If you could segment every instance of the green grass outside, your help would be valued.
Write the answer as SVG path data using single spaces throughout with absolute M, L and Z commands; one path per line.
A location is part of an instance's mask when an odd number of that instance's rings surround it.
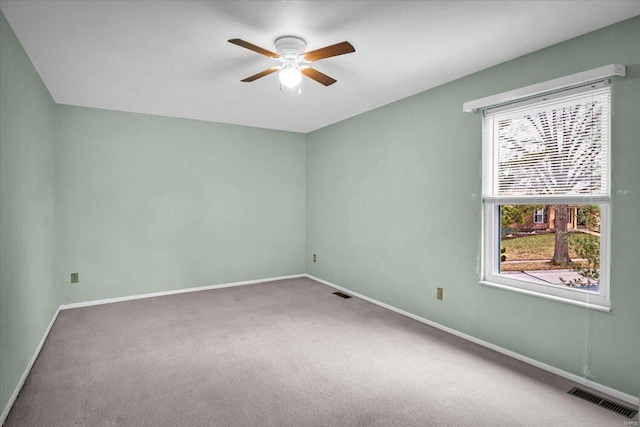
M 548 234 L 532 235 L 502 240 L 501 243 L 501 248 L 506 248 L 506 261 L 544 260 L 544 262 L 530 263 L 525 264 L 521 263 L 514 264 L 502 263 L 501 271 L 515 270 L 518 271 L 528 269 L 548 269 L 555 268 L 548 262 L 553 257 L 555 238 L 555 233 Z M 599 240 L 599 236 L 582 233 L 571 233 L 569 236 L 569 248 L 570 256 L 573 260 L 578 257 L 571 245 L 578 237 L 583 238 Z

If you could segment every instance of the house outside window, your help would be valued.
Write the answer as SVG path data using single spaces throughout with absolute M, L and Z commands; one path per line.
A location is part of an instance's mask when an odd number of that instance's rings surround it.
M 484 111 L 483 136 L 483 193 L 484 215 L 483 284 L 495 286 L 609 311 L 609 298 L 608 219 L 610 195 L 610 89 L 607 81 L 583 87 Z M 589 226 L 578 227 L 579 221 Z

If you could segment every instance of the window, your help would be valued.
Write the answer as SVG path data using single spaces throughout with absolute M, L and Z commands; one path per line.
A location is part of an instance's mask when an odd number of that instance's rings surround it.
M 534 214 L 534 223 L 539 224 L 543 224 L 547 222 L 547 219 L 544 208 L 540 209 L 537 209 Z
M 606 81 L 595 84 L 484 111 L 483 126 L 483 194 L 484 216 L 483 284 L 500 287 L 609 311 L 608 256 L 608 217 L 610 198 L 610 89 Z M 575 221 L 578 217 L 585 227 L 575 227 Z

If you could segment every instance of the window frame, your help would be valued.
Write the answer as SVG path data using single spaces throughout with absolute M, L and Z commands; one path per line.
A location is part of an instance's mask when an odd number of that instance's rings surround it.
M 533 217 L 533 223 L 536 224 L 544 224 L 548 222 L 548 216 L 546 212 L 546 207 L 541 208 L 543 209 L 538 209 L 534 212 Z M 539 216 L 541 219 L 539 222 L 537 219 Z
M 499 108 L 508 114 L 511 109 L 522 108 L 523 105 L 531 104 L 531 108 L 539 108 L 541 103 L 552 97 L 554 99 L 573 95 L 582 91 L 589 92 L 596 88 L 607 87 L 609 92 L 608 113 L 603 122 L 606 127 L 607 149 L 605 160 L 607 189 L 606 194 L 563 195 L 511 196 L 503 196 L 483 195 L 483 236 L 481 284 L 513 291 L 603 311 L 611 311 L 610 292 L 610 208 L 611 144 L 611 89 L 607 81 L 595 85 L 556 92 L 551 97 L 545 96 Z M 577 206 L 588 204 L 599 205 L 601 218 L 600 231 L 600 268 L 599 293 L 573 288 L 518 279 L 500 273 L 500 249 L 501 235 L 500 214 L 499 210 L 501 205 L 520 205 L 522 204 L 535 204 L 548 205 L 563 204 Z M 486 149 L 486 144 L 491 143 L 490 151 L 493 155 L 492 165 L 496 160 L 495 137 L 488 143 L 486 132 L 486 119 L 483 111 L 482 125 L 483 156 Z M 490 176 L 491 184 L 495 184 L 496 177 L 493 172 Z M 483 190 L 486 184 L 485 179 L 489 176 L 483 171 Z M 483 159 L 483 168 L 487 165 Z
M 481 284 L 496 287 L 509 289 L 565 302 L 576 305 L 588 307 L 602 311 L 610 311 L 609 278 L 609 241 L 610 235 L 609 230 L 610 204 L 606 202 L 593 203 L 593 200 L 582 204 L 596 204 L 600 206 L 601 223 L 600 236 L 600 286 L 598 294 L 577 288 L 571 288 L 558 285 L 539 283 L 512 278 L 500 273 L 500 219 L 499 208 L 502 203 L 498 202 L 484 202 L 483 210 L 484 222 L 483 270 Z M 512 204 L 524 204 L 522 203 L 508 203 Z

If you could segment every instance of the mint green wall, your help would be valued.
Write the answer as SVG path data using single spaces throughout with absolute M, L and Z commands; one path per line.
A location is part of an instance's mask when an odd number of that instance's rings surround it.
M 0 306 L 0 412 L 2 412 L 54 314 L 59 303 L 54 277 L 55 261 L 55 223 L 56 217 L 54 195 L 55 176 L 54 171 L 54 150 L 55 104 L 3 15 L 0 13 Z
M 0 251 L 0 411 L 4 409 L 59 304 L 303 273 L 305 248 L 305 211 L 306 195 L 305 136 L 301 134 L 189 120 L 56 105 L 2 14 L 0 14 Z M 69 274 L 78 271 L 81 283 L 70 285 Z
M 640 232 L 639 162 L 640 156 L 640 16 L 627 21 L 505 63 L 311 133 L 307 135 L 307 273 L 497 345 L 635 396 L 640 396 L 640 262 Z M 627 77 L 613 83 L 612 156 L 612 214 L 611 287 L 613 312 L 604 313 L 480 285 L 481 211 L 481 114 L 462 113 L 463 102 L 601 66 L 613 63 L 627 64 Z M 444 301 L 436 301 L 436 287 L 444 287 Z M 318 262 L 312 262 L 312 254 L 317 254 Z
M 64 289 L 63 301 L 67 303 L 304 273 L 305 229 L 305 138 L 302 134 L 198 121 L 57 105 L 56 171 L 58 212 L 59 281 Z M 80 284 L 70 284 L 71 272 L 79 272 Z
M 640 245 L 640 200 L 638 196 L 640 145 L 640 51 L 635 47 L 640 36 L 640 17 L 486 70 L 312 133 L 308 135 L 78 107 L 55 105 L 3 16 L 0 18 L 0 409 L 5 406 L 58 304 L 300 273 L 306 272 L 450 327 L 619 390 L 640 397 L 640 265 L 637 261 Z M 615 81 L 613 102 L 612 313 L 606 314 L 478 285 L 480 265 L 480 116 L 461 112 L 462 102 L 615 62 L 627 65 L 628 77 Z M 445 287 L 445 301 L 435 301 L 435 287 Z M 71 272 L 80 273 L 80 284 L 69 284 Z

